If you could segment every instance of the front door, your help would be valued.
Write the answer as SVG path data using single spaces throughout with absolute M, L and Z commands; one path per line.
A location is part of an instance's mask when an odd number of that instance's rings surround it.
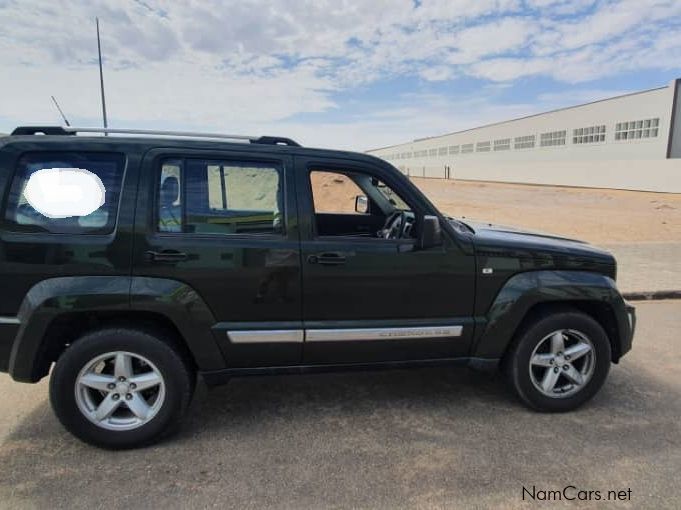
M 341 159 L 295 158 L 301 217 L 308 221 L 301 222 L 301 245 L 303 280 L 303 313 L 306 336 L 303 355 L 306 363 L 347 363 L 434 359 L 466 356 L 473 336 L 473 316 L 475 263 L 472 252 L 463 248 L 459 240 L 445 237 L 441 246 L 420 250 L 418 243 L 418 227 L 424 215 L 433 213 L 428 204 L 393 172 L 380 167 Z M 366 196 L 369 206 L 367 211 L 355 211 L 357 187 Z M 334 210 L 342 216 L 342 229 L 329 228 Z M 379 229 L 367 232 L 365 226 L 379 223 Z M 336 177 L 321 179 L 315 176 L 319 172 Z M 352 225 L 363 226 L 353 230 Z
M 136 222 L 133 275 L 169 279 L 185 283 L 203 299 L 215 318 L 214 333 L 230 368 L 300 363 L 302 352 L 300 258 L 295 196 L 290 157 L 260 150 L 255 153 L 236 151 L 207 152 L 201 151 L 153 150 L 144 159 Z

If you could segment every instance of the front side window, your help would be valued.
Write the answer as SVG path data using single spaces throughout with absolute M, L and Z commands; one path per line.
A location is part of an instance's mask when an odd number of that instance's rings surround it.
M 389 186 L 368 174 L 350 171 L 320 169 L 310 171 L 310 188 L 312 192 L 315 220 L 315 233 L 321 237 L 336 236 L 388 239 L 403 238 L 411 238 L 415 216 L 408 204 Z
M 356 197 L 365 194 L 349 176 L 341 173 L 328 171 L 315 171 L 310 172 L 310 180 L 315 212 L 325 214 L 339 213 L 348 214 L 358 214 L 356 210 Z
M 124 171 L 125 159 L 121 154 L 109 153 L 61 152 L 59 153 L 26 153 L 19 159 L 17 171 L 12 182 L 4 216 L 5 222 L 9 229 L 18 231 L 69 234 L 104 234 L 112 232 L 115 225 Z M 38 171 L 49 169 L 66 169 L 77 172 L 86 171 L 97 176 L 103 187 L 103 200 L 100 206 L 89 214 L 48 216 L 40 212 L 30 203 L 26 191 L 31 176 Z M 66 196 L 72 197 L 74 202 L 88 198 L 80 195 L 89 191 L 57 178 L 53 183 L 60 186 L 70 186 Z
M 283 232 L 283 195 L 281 173 L 279 168 L 270 164 L 196 159 L 168 160 L 162 162 L 158 196 L 158 231 L 163 232 L 210 234 L 274 234 Z

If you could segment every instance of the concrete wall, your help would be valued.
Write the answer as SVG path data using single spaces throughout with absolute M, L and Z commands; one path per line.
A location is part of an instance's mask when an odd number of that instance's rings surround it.
M 570 186 L 677 193 L 681 193 L 681 159 L 665 159 L 653 161 L 627 160 L 610 160 L 570 162 L 566 161 L 554 161 L 549 164 L 542 162 L 528 162 L 499 165 L 476 164 L 472 161 L 464 164 L 452 165 L 450 173 L 450 179 Z M 424 176 L 444 178 L 444 168 L 428 167 Z M 423 172 L 409 172 L 413 176 L 422 176 Z
M 449 166 L 452 178 L 508 182 L 548 184 L 675 192 L 681 192 L 681 169 L 678 164 L 666 162 L 672 118 L 674 123 L 671 157 L 681 158 L 681 88 L 676 106 L 676 113 L 672 115 L 674 93 L 681 83 L 676 80 L 668 86 L 464 131 L 375 150 L 369 153 L 387 160 L 405 173 L 417 176 L 445 178 Z M 576 143 L 574 130 L 593 126 L 605 126 L 604 139 L 589 143 Z M 615 135 L 622 131 L 623 123 L 650 121 L 650 130 L 639 134 L 640 138 L 626 139 Z M 541 147 L 541 133 L 565 131 L 565 144 Z M 534 147 L 522 148 L 516 146 L 516 137 L 534 136 Z M 510 146 L 494 148 L 494 140 L 510 139 Z M 473 144 L 474 152 L 465 154 L 460 150 L 463 144 Z M 485 142 L 489 142 L 490 150 L 482 151 Z M 427 156 L 418 155 L 422 151 L 429 151 Z M 657 123 L 653 137 L 652 122 Z

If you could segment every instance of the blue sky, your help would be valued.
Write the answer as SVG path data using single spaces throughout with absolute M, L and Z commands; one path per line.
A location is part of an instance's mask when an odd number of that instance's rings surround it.
M 308 0 L 286 1 L 245 0 L 228 2 L 215 0 L 64 1 L 0 0 L 0 133 L 20 124 L 61 124 L 49 95 L 55 94 L 73 125 L 101 124 L 94 19 L 100 16 L 110 126 L 213 131 L 291 136 L 305 145 L 364 150 L 666 84 L 681 75 L 681 0 L 467 0 Z

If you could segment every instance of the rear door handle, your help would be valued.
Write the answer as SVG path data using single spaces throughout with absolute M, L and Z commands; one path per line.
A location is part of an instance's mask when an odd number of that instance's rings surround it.
M 165 250 L 161 251 L 147 251 L 146 254 L 148 260 L 158 262 L 178 262 L 187 260 L 188 256 L 186 253 L 175 250 Z
M 342 253 L 332 252 L 324 252 L 326 253 L 314 254 L 308 256 L 308 263 L 312 264 L 329 265 L 327 266 L 336 265 L 342 265 L 346 263 L 346 257 Z

